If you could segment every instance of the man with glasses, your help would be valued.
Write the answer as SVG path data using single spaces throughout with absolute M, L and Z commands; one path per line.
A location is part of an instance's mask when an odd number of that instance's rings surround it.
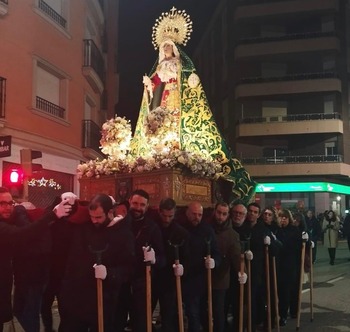
M 23 206 L 16 206 L 11 195 L 7 188 L 0 187 L 0 267 L 1 265 L 0 274 L 0 332 L 3 331 L 3 323 L 11 320 L 12 316 L 11 293 L 12 289 L 13 277 L 12 262 L 14 246 L 21 244 L 25 240 L 31 238 L 34 242 L 37 236 L 42 231 L 48 228 L 48 223 L 68 215 L 72 208 L 69 204 L 66 204 L 66 200 L 62 200 L 54 209 L 46 214 L 36 222 L 23 226 L 17 226 L 25 216 L 25 211 Z

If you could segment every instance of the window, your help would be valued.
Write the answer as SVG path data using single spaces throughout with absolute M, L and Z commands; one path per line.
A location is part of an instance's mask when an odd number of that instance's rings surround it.
M 57 70 L 48 64 L 40 61 L 36 61 L 35 70 L 34 95 L 35 93 L 35 108 L 51 116 L 63 119 L 66 119 L 67 87 L 67 77 Z
M 277 101 L 264 101 L 262 104 L 262 116 L 265 117 L 267 122 L 274 121 L 283 121 L 283 118 L 287 116 L 287 102 Z
M 337 155 L 338 153 L 336 145 L 336 142 L 326 142 L 325 145 L 325 154 L 326 156 L 330 156 Z

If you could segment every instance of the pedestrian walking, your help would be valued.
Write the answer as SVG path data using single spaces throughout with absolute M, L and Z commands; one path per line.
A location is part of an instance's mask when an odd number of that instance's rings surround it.
M 335 263 L 336 249 L 338 245 L 338 234 L 340 227 L 340 221 L 336 214 L 333 210 L 328 210 L 325 214 L 325 216 L 322 225 L 322 229 L 324 232 L 324 246 L 329 249 L 328 250 L 330 260 L 329 264 L 332 265 Z

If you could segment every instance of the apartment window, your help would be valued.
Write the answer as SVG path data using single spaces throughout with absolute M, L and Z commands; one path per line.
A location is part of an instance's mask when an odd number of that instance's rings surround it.
M 324 96 L 324 113 L 327 114 L 333 114 L 335 111 L 335 96 L 333 95 L 327 95 L 329 96 Z
M 64 28 L 66 28 L 67 24 L 67 22 L 64 16 L 64 0 L 38 0 L 38 8 L 48 17 L 54 22 L 60 26 Z
M 330 156 L 337 155 L 338 153 L 336 145 L 336 142 L 326 142 L 325 145 L 325 154 L 326 156 Z
M 287 71 L 287 65 L 282 63 L 262 63 L 261 74 L 262 72 L 262 77 L 281 77 L 286 75 Z
M 44 113 L 57 118 L 66 119 L 66 98 L 67 82 L 67 78 L 53 68 L 46 64 L 37 61 L 36 67 L 36 71 L 35 75 L 36 79 L 35 84 L 35 108 L 44 112 Z
M 322 17 L 322 32 L 330 32 L 335 31 L 335 25 L 333 16 Z
M 262 116 L 265 117 L 267 122 L 274 121 L 283 121 L 283 117 L 287 117 L 287 102 L 275 101 L 264 101 L 262 104 Z
M 336 65 L 334 57 L 324 57 L 323 60 L 323 70 L 326 71 L 334 71 L 336 66 Z

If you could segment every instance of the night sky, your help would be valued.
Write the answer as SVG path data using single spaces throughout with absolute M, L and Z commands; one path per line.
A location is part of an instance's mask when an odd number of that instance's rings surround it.
M 133 127 L 135 126 L 140 106 L 143 89 L 142 78 L 144 74 L 148 74 L 157 58 L 158 52 L 153 48 L 152 41 L 152 28 L 156 19 L 160 16 L 162 12 L 167 12 L 174 6 L 178 9 L 185 10 L 190 16 L 193 23 L 193 31 L 190 39 L 184 49 L 187 54 L 191 56 L 204 31 L 207 24 L 217 5 L 220 0 L 121 0 L 120 7 L 119 52 L 118 71 L 120 75 L 120 87 L 119 102 L 116 108 L 117 114 L 125 117 L 131 120 Z

